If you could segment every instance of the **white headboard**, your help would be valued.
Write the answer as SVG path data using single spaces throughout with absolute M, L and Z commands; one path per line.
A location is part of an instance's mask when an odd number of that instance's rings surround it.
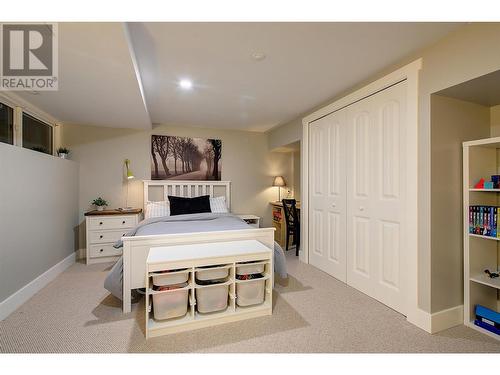
M 195 197 L 205 195 L 209 195 L 210 197 L 225 196 L 227 206 L 230 212 L 231 206 L 231 181 L 192 181 L 170 180 L 143 180 L 144 188 L 144 211 L 149 200 L 150 192 L 150 187 L 163 187 L 163 200 L 167 200 L 169 195 L 184 197 Z M 216 190 L 223 190 L 223 194 L 217 192 Z

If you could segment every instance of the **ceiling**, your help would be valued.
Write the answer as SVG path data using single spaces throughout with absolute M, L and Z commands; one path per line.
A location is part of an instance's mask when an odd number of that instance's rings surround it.
M 462 83 L 440 91 L 435 94 L 450 97 L 490 107 L 495 106 L 500 104 L 500 71 L 496 71 L 491 73 L 490 73 Z
M 147 129 L 158 123 L 258 131 L 264 131 L 294 118 L 344 91 L 420 49 L 436 41 L 461 25 L 456 23 L 127 23 L 59 23 L 59 92 L 19 93 L 22 98 L 51 115 L 61 123 L 68 123 L 112 127 Z M 180 79 L 190 79 L 193 84 L 192 90 L 182 90 L 178 84 Z M 265 53 L 265 59 L 257 60 L 251 56 L 256 53 Z

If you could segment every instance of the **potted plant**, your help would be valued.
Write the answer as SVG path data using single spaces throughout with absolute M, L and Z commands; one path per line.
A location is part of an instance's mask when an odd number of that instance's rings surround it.
M 70 152 L 70 150 L 64 147 L 59 147 L 57 150 L 58 156 L 63 159 L 67 159 Z
M 95 207 L 96 205 L 97 211 L 103 211 L 106 206 L 108 206 L 108 202 L 102 198 L 100 197 L 97 198 L 92 201 L 92 203 Z

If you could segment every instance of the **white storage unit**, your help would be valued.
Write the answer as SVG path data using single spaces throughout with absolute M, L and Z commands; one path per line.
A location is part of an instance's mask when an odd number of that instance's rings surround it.
M 122 254 L 122 249 L 117 249 L 113 247 L 114 243 L 126 234 L 130 230 L 137 225 L 141 218 L 141 210 L 137 209 L 129 212 L 121 212 L 116 210 L 100 211 L 93 211 L 85 213 L 86 221 L 86 264 L 90 264 L 116 261 Z
M 405 146 L 407 134 L 406 107 L 406 80 L 392 86 L 309 123 L 309 159 L 308 174 L 309 178 L 308 211 L 309 231 L 308 236 L 309 260 L 311 264 L 404 314 L 407 308 L 404 278 L 407 258 L 406 242 L 408 233 L 405 212 L 407 200 L 407 150 Z
M 474 324 L 475 316 L 475 306 L 478 304 L 495 311 L 500 312 L 500 279 L 488 277 L 484 272 L 485 268 L 491 271 L 499 270 L 500 264 L 500 238 L 480 235 L 469 233 L 469 206 L 473 205 L 492 206 L 500 206 L 500 189 L 475 189 L 474 185 L 481 177 L 488 181 L 491 175 L 498 175 L 500 171 L 500 137 L 466 142 L 463 143 L 463 191 L 464 205 L 463 209 L 464 229 L 464 325 L 500 340 L 500 336 Z
M 256 305 L 260 304 L 264 302 L 265 294 L 265 279 L 259 278 L 260 279 L 242 280 L 237 280 L 236 287 L 236 296 L 237 294 L 236 302 L 238 306 L 249 306 Z
M 207 313 L 211 313 L 221 311 L 226 309 L 228 305 L 229 293 L 229 284 L 232 282 L 224 282 L 226 283 L 201 286 L 197 286 L 196 291 L 196 311 L 203 314 Z
M 272 314 L 273 258 L 273 250 L 255 240 L 238 241 L 158 247 L 151 247 L 146 264 L 146 334 L 147 338 L 188 330 L 200 328 Z M 160 276 L 174 276 L 188 272 L 188 285 L 184 289 L 168 291 L 153 291 L 153 278 Z M 259 269 L 263 268 L 263 278 L 245 281 L 235 279 L 237 267 L 249 267 L 241 262 L 257 261 Z M 226 275 L 227 279 L 224 283 L 209 285 L 197 285 L 196 279 L 219 279 L 221 275 Z M 187 270 L 168 273 L 160 273 L 164 271 L 185 269 Z M 179 298 L 165 297 L 178 292 Z M 184 312 L 184 300 L 189 302 Z M 202 267 L 220 265 L 211 269 Z M 237 304 L 240 297 L 242 302 Z M 162 297 L 158 302 L 158 296 Z
M 264 263 L 260 262 L 250 262 L 252 263 L 239 264 L 236 268 L 236 274 L 239 275 L 246 275 L 263 273 L 264 271 Z
M 154 318 L 158 320 L 172 319 L 173 318 L 182 317 L 186 315 L 188 308 L 188 302 L 189 288 L 187 285 L 185 288 L 162 291 L 152 291 Z
M 221 279 L 227 278 L 229 274 L 229 267 L 225 265 L 221 266 L 217 265 L 217 266 L 206 268 L 205 267 L 197 268 L 195 275 L 197 280 L 204 280 L 202 281 Z
M 177 270 L 169 272 L 154 273 L 151 275 L 154 286 L 165 286 L 179 284 L 187 282 L 189 277 L 189 270 Z

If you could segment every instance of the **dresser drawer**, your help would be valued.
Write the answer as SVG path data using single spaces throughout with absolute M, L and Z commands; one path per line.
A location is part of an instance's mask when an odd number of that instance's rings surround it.
M 94 217 L 90 218 L 89 223 L 90 223 L 88 229 L 92 230 L 101 229 L 111 229 L 132 228 L 136 223 L 136 216 L 118 216 L 116 217 Z
M 111 230 L 103 231 L 97 230 L 89 231 L 89 238 L 90 244 L 95 244 L 104 243 L 115 242 L 125 235 L 128 229 L 124 228 L 124 229 L 119 231 L 115 230 Z
M 122 254 L 122 248 L 118 249 L 114 249 L 113 244 L 103 244 L 101 245 L 90 245 L 90 257 L 92 258 L 110 256 L 117 256 Z

